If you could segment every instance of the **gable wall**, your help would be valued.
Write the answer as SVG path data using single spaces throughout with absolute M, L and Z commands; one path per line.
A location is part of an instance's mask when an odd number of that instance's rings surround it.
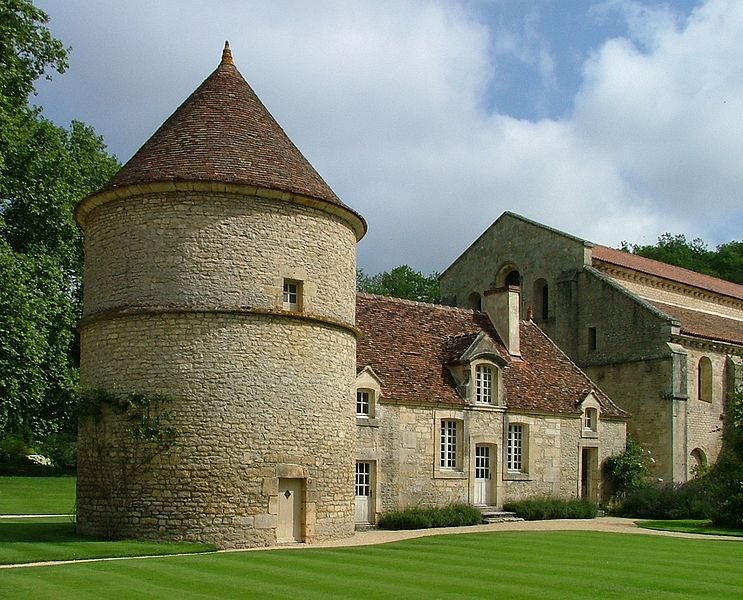
M 533 282 L 540 278 L 545 279 L 552 289 L 562 272 L 581 269 L 587 259 L 587 248 L 583 242 L 506 214 L 499 219 L 442 274 L 440 280 L 442 300 L 460 307 L 468 307 L 468 297 L 473 292 L 481 293 L 491 287 L 500 269 L 507 264 L 512 264 L 517 268 L 526 283 L 522 286 L 521 297 L 522 312 L 529 306 L 537 305 L 533 293 Z

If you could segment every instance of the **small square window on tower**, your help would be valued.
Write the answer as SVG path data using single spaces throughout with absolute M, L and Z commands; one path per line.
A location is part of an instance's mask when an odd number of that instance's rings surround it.
M 285 279 L 283 285 L 283 309 L 289 311 L 297 312 L 301 310 L 301 304 L 302 286 L 300 281 Z

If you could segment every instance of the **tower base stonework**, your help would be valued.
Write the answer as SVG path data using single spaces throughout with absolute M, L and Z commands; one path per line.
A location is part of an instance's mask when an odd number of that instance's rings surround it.
M 165 393 L 173 400 L 167 408 L 178 434 L 172 446 L 129 478 L 113 480 L 107 474 L 121 474 L 120 456 L 133 441 L 127 438 L 125 417 L 107 411 L 100 431 L 111 437 L 113 452 L 100 457 L 99 436 L 88 435 L 80 438 L 77 522 L 80 534 L 209 542 L 221 548 L 253 547 L 293 541 L 309 542 L 351 536 L 354 528 L 353 466 L 355 419 L 349 409 L 354 373 L 347 365 L 333 364 L 333 358 L 354 352 L 355 338 L 347 332 L 331 326 L 299 322 L 292 318 L 241 313 L 165 312 L 158 314 L 129 315 L 92 321 L 82 331 L 83 358 L 90 369 L 97 363 L 111 365 L 106 371 L 109 385 L 119 389 L 123 380 L 131 389 Z M 306 377 L 294 366 L 301 356 L 303 368 L 314 361 L 313 377 Z M 276 342 L 288 326 L 293 331 L 291 348 Z M 286 492 L 301 496 L 288 508 Z M 273 381 L 266 380 L 265 373 L 275 373 Z

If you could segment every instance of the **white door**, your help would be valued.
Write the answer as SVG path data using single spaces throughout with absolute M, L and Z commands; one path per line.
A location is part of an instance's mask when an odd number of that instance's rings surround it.
M 356 499 L 355 522 L 359 524 L 368 524 L 372 522 L 371 520 L 373 507 L 372 496 L 372 465 L 368 462 L 356 462 L 356 469 L 355 483 L 356 495 Z
M 279 502 L 278 513 L 277 542 L 282 543 L 303 541 L 302 532 L 302 479 L 279 479 Z
M 490 506 L 491 475 L 490 454 L 490 447 L 478 445 L 475 448 L 475 482 L 474 505 Z

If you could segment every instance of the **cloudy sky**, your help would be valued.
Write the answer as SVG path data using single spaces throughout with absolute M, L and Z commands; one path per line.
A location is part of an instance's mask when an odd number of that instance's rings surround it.
M 91 124 L 124 163 L 218 64 L 224 40 L 230 41 L 236 65 L 295 143 L 346 204 L 359 211 L 368 220 L 369 232 L 359 247 L 359 265 L 371 274 L 405 263 L 425 273 L 443 270 L 506 209 L 607 246 L 628 242 L 653 243 L 665 231 L 703 238 L 710 246 L 743 238 L 743 3 L 738 0 L 609 1 L 567 0 L 168 0 L 36 0 L 51 15 L 50 30 L 72 49 L 69 71 L 41 84 L 35 100 L 55 122 L 66 127 L 73 118 Z

